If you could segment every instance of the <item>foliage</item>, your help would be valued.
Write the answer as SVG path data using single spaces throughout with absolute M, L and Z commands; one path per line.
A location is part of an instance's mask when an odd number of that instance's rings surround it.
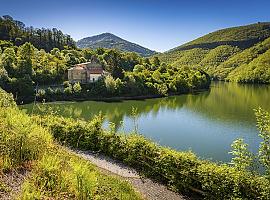
M 262 142 L 260 144 L 259 150 L 258 154 L 260 161 L 265 168 L 266 172 L 266 176 L 267 174 L 269 181 L 270 179 L 270 114 L 266 111 L 262 110 L 264 109 L 259 108 L 255 112 L 257 120 L 257 125 L 260 132 L 259 136 L 262 138 Z
M 227 80 L 243 83 L 265 83 L 269 84 L 270 82 L 270 50 L 269 48 L 266 52 L 260 55 L 256 58 L 252 60 L 249 64 L 244 64 L 240 66 L 233 71 L 228 75 Z
M 169 64 L 181 66 L 187 66 L 192 68 L 196 67 L 202 69 L 210 75 L 213 79 L 231 81 L 246 83 L 269 83 L 269 79 L 268 60 L 269 56 L 267 52 L 270 48 L 270 23 L 259 23 L 245 26 L 235 27 L 216 31 L 161 54 L 157 54 L 161 61 Z
M 126 52 L 122 52 L 112 49 L 98 49 L 94 50 L 86 49 L 81 50 L 71 49 L 62 49 L 54 48 L 49 52 L 45 52 L 43 49 L 39 50 L 29 43 L 26 43 L 18 47 L 13 46 L 5 48 L 0 58 L 1 67 L 0 72 L 0 86 L 5 90 L 12 93 L 18 103 L 30 102 L 34 100 L 34 88 L 36 88 L 37 100 L 43 101 L 44 98 L 46 101 L 55 100 L 64 100 L 98 98 L 120 96 L 132 96 L 155 95 L 168 96 L 166 95 L 188 92 L 195 90 L 208 89 L 210 82 L 209 76 L 201 70 L 193 68 L 191 69 L 180 65 L 172 66 L 161 63 L 158 57 L 154 57 L 149 60 L 141 57 L 134 53 Z M 69 83 L 60 84 L 67 79 L 66 75 L 67 69 L 81 62 L 91 61 L 95 59 L 102 64 L 103 68 L 112 75 L 100 80 L 96 83 L 82 84 L 77 83 L 73 85 Z M 186 58 L 192 58 L 192 51 L 190 56 Z M 58 88 L 57 90 L 52 88 Z
M 56 29 L 57 28 L 49 29 L 42 28 L 40 29 L 31 27 L 26 27 L 24 23 L 13 19 L 12 17 L 6 15 L 1 17 L 0 18 L 0 40 L 11 41 L 16 45 L 18 46 L 23 44 L 27 42 L 31 42 L 36 48 L 41 49 L 46 49 L 44 50 L 49 51 L 55 48 L 64 49 L 65 46 L 75 47 L 75 43 L 72 38 L 68 35 L 63 34 L 61 31 Z
M 78 82 L 73 85 L 73 89 L 75 93 L 80 93 L 82 89 L 80 83 Z
M 0 107 L 6 108 L 7 107 L 16 107 L 16 104 L 13 98 L 12 94 L 6 93 L 5 91 L 0 88 Z
M 52 132 L 54 136 L 60 143 L 75 147 L 80 149 L 97 151 L 113 157 L 139 169 L 146 175 L 151 177 L 166 184 L 177 191 L 195 191 L 199 191 L 207 199 L 269 199 L 270 195 L 269 180 L 261 176 L 252 174 L 245 170 L 238 170 L 237 168 L 222 164 L 222 165 L 198 159 L 192 152 L 178 152 L 167 148 L 161 147 L 139 135 L 134 134 L 126 135 L 118 134 L 113 131 L 106 131 L 101 128 L 103 118 L 100 116 L 95 117 L 92 121 L 88 122 L 53 116 L 42 117 L 42 122 L 43 126 L 49 128 Z
M 245 73 L 246 67 L 240 67 L 246 65 L 250 63 L 259 56 L 267 51 L 270 47 L 270 37 L 262 42 L 255 45 L 237 54 L 218 66 L 215 72 L 216 76 L 217 76 L 221 79 L 225 79 L 227 77 L 228 80 L 232 80 L 239 70 L 241 70 L 241 73 Z
M 238 139 L 234 141 L 231 146 L 233 150 L 230 152 L 233 156 L 232 161 L 231 163 L 239 170 L 247 170 L 251 167 L 253 162 L 254 162 L 252 158 L 252 154 L 249 152 L 247 148 L 248 144 L 244 143 L 244 140 L 242 139 Z
M 41 120 L 32 118 L 22 112 L 16 107 L 15 103 L 10 95 L 1 90 L 0 91 L 0 174 L 4 176 L 7 171 L 12 171 L 16 172 L 17 169 L 25 168 L 31 171 L 24 181 L 22 194 L 18 194 L 20 199 L 75 199 L 142 199 L 133 189 L 129 183 L 108 175 L 103 174 L 89 162 L 76 156 L 65 149 L 58 146 L 53 140 L 51 133 L 46 129 L 40 126 Z M 0 193 L 6 193 L 8 197 L 12 191 L 0 180 Z
M 199 64 L 200 67 L 206 71 L 211 76 L 215 76 L 215 71 L 217 67 L 218 66 L 234 55 L 240 52 L 241 51 L 238 47 L 234 47 L 229 45 L 222 45 L 213 49 L 203 58 Z
M 237 46 L 243 48 L 247 48 L 253 45 L 253 44 L 263 40 L 266 38 L 270 37 L 270 23 L 265 22 L 267 23 L 262 23 L 252 24 L 248 25 L 222 29 L 208 34 L 194 40 L 176 48 L 175 49 L 175 50 L 179 50 L 195 48 L 207 48 L 211 49 L 221 45 L 228 45 Z
M 0 148 L 1 146 L 0 155 L 0 170 L 8 170 L 19 166 L 26 162 L 38 159 L 46 150 L 52 143 L 52 136 L 48 132 L 44 132 L 44 129 L 37 124 L 33 123 L 32 119 L 25 114 L 19 111 L 15 105 L 14 101 L 12 101 L 11 96 L 7 94 L 3 96 L 1 91 L 1 100 L 4 104 L 1 103 L 0 112 Z M 6 100 L 2 100 L 2 98 L 6 98 Z
M 23 185 L 23 190 L 21 198 L 26 200 L 31 199 L 108 199 L 131 199 L 135 200 L 141 198 L 132 188 L 127 182 L 118 179 L 101 173 L 91 164 L 87 161 L 72 154 L 68 153 L 63 149 L 59 147 L 45 154 L 38 162 L 33 171 L 31 177 L 26 180 Z

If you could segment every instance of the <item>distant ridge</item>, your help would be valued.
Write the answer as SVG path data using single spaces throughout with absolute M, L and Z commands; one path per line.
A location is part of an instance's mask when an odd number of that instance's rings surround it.
M 270 22 L 258 22 L 258 23 L 247 25 L 227 28 L 218 30 L 211 33 L 205 35 L 194 40 L 172 49 L 168 51 L 168 52 L 176 50 L 186 50 L 196 48 L 203 48 L 212 49 L 218 46 L 223 45 L 227 45 L 236 46 L 242 49 L 245 49 L 252 46 L 257 43 L 269 37 L 270 37 Z
M 100 48 L 112 48 L 122 50 L 120 51 L 134 52 L 146 57 L 149 56 L 156 54 L 156 52 L 149 49 L 123 39 L 113 34 L 109 33 L 103 33 L 101 34 L 84 38 L 77 41 L 77 46 L 80 48 L 91 48 L 95 49 Z

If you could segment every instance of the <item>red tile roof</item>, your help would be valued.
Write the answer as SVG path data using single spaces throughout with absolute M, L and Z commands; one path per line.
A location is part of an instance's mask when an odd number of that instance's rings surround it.
M 90 74 L 102 74 L 103 73 L 103 69 L 101 68 L 89 68 L 88 70 Z

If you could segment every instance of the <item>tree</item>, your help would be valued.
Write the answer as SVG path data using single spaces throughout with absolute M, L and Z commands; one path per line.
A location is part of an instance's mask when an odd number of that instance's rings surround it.
M 103 56 L 103 58 L 106 62 L 106 70 L 111 73 L 111 75 L 115 78 L 121 78 L 121 80 L 124 76 L 124 73 L 122 68 L 120 67 L 121 61 L 121 55 L 119 51 L 112 49 L 107 51 L 106 51 Z
M 156 68 L 158 68 L 160 65 L 160 61 L 158 57 L 154 56 L 151 61 L 152 66 Z
M 17 76 L 20 77 L 24 77 L 28 75 L 28 76 L 32 77 L 33 73 L 33 69 L 32 58 L 34 57 L 34 53 L 35 49 L 33 45 L 30 43 L 25 43 L 25 44 L 19 47 L 18 50 L 17 57 L 18 55 L 18 63 L 17 70 L 18 68 Z
M 135 66 L 133 70 L 133 72 L 138 73 L 138 72 L 142 72 L 144 68 L 144 66 L 142 65 L 138 65 L 140 64 L 136 65 Z
M 1 60 L 0 60 L 1 62 L 0 63 L 3 68 L 7 71 L 7 74 L 11 77 L 13 77 L 17 74 L 15 72 L 17 60 L 15 52 L 13 48 L 6 48 L 1 56 Z
M 80 83 L 78 82 L 73 85 L 73 89 L 75 93 L 80 93 L 82 89 Z
M 244 140 L 240 138 L 234 141 L 231 146 L 233 150 L 230 152 L 229 153 L 233 155 L 233 157 L 231 163 L 232 164 L 239 170 L 247 170 L 251 167 L 253 162 L 252 155 L 248 150 L 247 148 L 248 144 L 244 143 Z
M 64 93 L 70 95 L 68 94 L 72 94 L 73 93 L 72 86 L 69 82 L 67 85 L 68 86 L 64 88 Z
M 260 143 L 259 152 L 259 157 L 260 161 L 265 168 L 268 178 L 270 179 L 270 113 L 267 112 L 260 108 L 256 110 L 255 111 L 255 112 L 257 120 L 257 126 L 260 132 L 259 136 L 262 138 L 262 142 Z

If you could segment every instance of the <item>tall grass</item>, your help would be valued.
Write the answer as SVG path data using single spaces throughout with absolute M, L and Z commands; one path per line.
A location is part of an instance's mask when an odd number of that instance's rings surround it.
M 41 126 L 40 120 L 35 120 L 19 110 L 13 100 L 11 96 L 0 89 L 0 175 L 10 170 L 15 170 L 22 167 L 27 167 L 31 172 L 29 176 L 23 184 L 23 189 L 18 198 L 27 200 L 32 199 L 76 199 L 80 200 L 97 199 L 135 199 L 133 200 L 141 199 L 140 195 L 135 192 L 129 183 L 118 178 L 103 174 L 94 166 L 89 162 L 70 153 L 65 149 L 59 146 L 53 139 L 52 135 L 49 130 Z M 11 193 L 1 180 L 0 176 L 0 192 Z M 73 142 L 79 142 L 77 138 Z
M 127 199 L 136 200 L 141 198 L 128 183 L 117 178 L 100 173 L 95 167 L 87 161 L 71 154 L 66 152 L 63 148 L 57 148 L 45 154 L 41 160 L 37 164 L 34 170 L 32 177 L 25 182 L 23 188 L 23 192 L 21 198 L 26 200 L 31 199 L 77 199 L 81 200 L 96 199 Z
M 21 112 L 16 108 L 6 107 L 7 108 L 0 107 L 0 170 L 8 170 L 19 166 L 28 161 L 36 160 L 45 152 L 47 148 L 51 146 L 53 141 L 52 136 L 49 132 L 45 131 L 42 127 L 32 122 L 32 119 L 25 114 Z

